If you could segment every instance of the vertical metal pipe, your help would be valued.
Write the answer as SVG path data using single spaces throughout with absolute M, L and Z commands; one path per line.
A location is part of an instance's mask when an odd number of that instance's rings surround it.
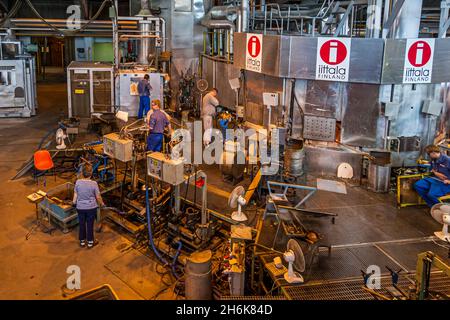
M 417 38 L 419 34 L 420 22 L 421 18 L 422 6 L 422 0 L 409 0 L 404 2 L 402 7 L 396 20 L 394 23 L 393 28 L 394 28 L 392 33 L 396 39 L 401 38 Z
M 241 28 L 242 32 L 247 32 L 248 30 L 249 11 L 249 0 L 241 0 L 241 12 L 242 16 L 241 23 L 242 23 Z
M 367 9 L 366 32 L 366 38 L 380 38 L 381 25 L 382 5 L 383 5 L 382 0 L 369 0 Z
M 138 62 L 141 64 L 148 64 L 148 58 L 150 47 L 150 39 L 144 37 L 150 35 L 150 27 L 151 21 L 146 20 L 142 20 L 139 22 L 140 34 L 142 36 L 143 36 L 141 40 L 139 54 L 138 58 Z

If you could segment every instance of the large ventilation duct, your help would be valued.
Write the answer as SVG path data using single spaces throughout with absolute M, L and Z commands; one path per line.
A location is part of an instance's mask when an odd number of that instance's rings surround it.
M 394 28 L 393 37 L 397 39 L 408 38 L 417 38 L 419 34 L 420 22 L 421 18 L 422 6 L 422 0 L 407 0 L 409 1 L 404 1 L 403 5 L 396 20 L 394 24 Z

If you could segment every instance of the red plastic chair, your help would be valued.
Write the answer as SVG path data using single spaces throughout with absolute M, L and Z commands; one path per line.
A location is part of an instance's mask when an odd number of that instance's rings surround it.
M 49 151 L 45 150 L 39 150 L 34 153 L 34 166 L 36 170 L 41 171 L 47 171 L 51 169 L 54 171 L 54 163 L 50 154 Z M 46 181 L 44 179 L 44 186 L 46 185 Z M 55 182 L 56 180 L 56 176 L 53 171 L 53 173 L 55 177 Z

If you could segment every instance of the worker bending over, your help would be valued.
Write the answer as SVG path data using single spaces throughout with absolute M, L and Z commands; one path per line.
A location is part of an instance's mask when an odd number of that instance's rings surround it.
M 414 184 L 414 188 L 425 201 L 430 208 L 435 204 L 440 202 L 438 198 L 450 193 L 450 157 L 442 153 L 441 152 L 439 147 L 435 145 L 428 145 L 425 149 L 431 160 L 432 172 L 434 176 L 425 178 L 418 181 Z
M 210 92 L 203 97 L 201 115 L 203 119 L 203 124 L 205 133 L 203 137 L 203 142 L 205 146 L 210 144 L 212 138 L 213 118 L 216 113 L 216 107 L 220 104 L 217 98 L 218 92 L 217 88 L 213 88 Z
M 140 80 L 138 84 L 138 90 L 140 98 L 139 110 L 138 115 L 138 119 L 142 118 L 147 114 L 150 109 L 150 95 L 152 88 L 149 82 L 149 75 L 145 73 L 144 79 Z
M 172 130 L 168 115 L 164 112 L 160 110 L 160 100 L 156 100 L 152 102 L 152 110 L 148 112 L 147 117 L 147 123 L 149 127 L 149 133 L 147 141 L 147 151 L 154 151 L 159 152 L 162 150 L 162 146 L 165 128 L 168 128 L 170 133 L 172 133 Z

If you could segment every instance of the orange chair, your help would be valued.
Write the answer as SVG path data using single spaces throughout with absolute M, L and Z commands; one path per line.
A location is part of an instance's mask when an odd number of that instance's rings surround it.
M 41 171 L 47 171 L 51 169 L 53 169 L 53 173 L 55 177 L 55 182 L 56 180 L 56 176 L 54 173 L 54 163 L 50 154 L 49 151 L 45 150 L 39 150 L 34 153 L 34 166 L 36 170 Z M 46 185 L 46 181 L 44 179 L 44 186 Z

